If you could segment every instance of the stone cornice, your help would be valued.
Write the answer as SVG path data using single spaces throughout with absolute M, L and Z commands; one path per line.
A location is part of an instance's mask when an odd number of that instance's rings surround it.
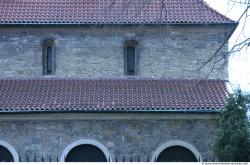
M 216 113 L 206 114 L 201 114 L 203 113 L 198 114 L 182 113 L 183 114 L 175 113 L 123 113 L 46 113 L 48 114 L 44 113 L 43 114 L 39 113 L 37 114 L 1 114 L 0 117 L 0 121 L 15 121 L 44 120 L 75 120 L 150 120 L 172 120 L 170 119 L 177 120 L 185 120 L 204 119 L 208 120 L 212 119 L 215 120 L 217 119 L 217 115 Z

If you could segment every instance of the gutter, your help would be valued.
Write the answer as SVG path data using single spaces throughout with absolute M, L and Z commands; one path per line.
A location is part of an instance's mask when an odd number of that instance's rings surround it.
M 189 26 L 206 26 L 210 25 L 211 26 L 226 25 L 230 25 L 234 26 L 240 24 L 237 22 L 219 23 L 189 23 L 185 22 L 181 23 L 103 23 L 99 22 L 95 23 L 8 23 L 0 22 L 0 26 L 7 27 L 13 26 L 22 27 L 38 27 L 38 26 L 42 27 L 47 26 L 52 27 L 56 27 L 60 26 L 67 27 L 71 26 L 74 27 L 81 27 L 85 26 L 88 27 L 92 27 L 99 26 L 97 27 L 114 26 L 118 26 L 116 27 L 123 26 L 163 26 L 184 26 L 182 25 Z
M 203 109 L 181 110 L 169 110 L 159 109 L 155 110 L 151 109 L 147 110 L 143 109 L 142 110 L 130 109 L 132 110 L 126 109 L 108 110 L 73 110 L 75 109 L 70 110 L 66 109 L 68 110 L 13 110 L 1 111 L 0 109 L 0 115 L 5 114 L 42 114 L 61 113 L 98 113 L 107 114 L 111 113 L 126 114 L 134 113 L 153 114 L 215 114 L 219 113 L 222 109 L 211 110 L 207 109 Z

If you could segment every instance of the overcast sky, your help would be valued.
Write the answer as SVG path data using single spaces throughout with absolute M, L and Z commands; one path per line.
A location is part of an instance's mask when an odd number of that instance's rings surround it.
M 243 49 L 240 53 L 236 53 L 231 56 L 229 63 L 229 81 L 237 86 L 238 83 L 242 89 L 250 92 L 250 46 L 247 51 L 247 49 Z M 234 20 L 237 21 L 247 7 L 246 5 L 241 5 L 238 3 L 233 2 L 229 0 L 205 0 L 209 5 L 221 13 Z M 245 21 L 245 17 L 242 18 L 240 22 L 241 22 L 234 34 L 231 38 L 229 42 L 229 47 L 231 47 L 236 43 L 234 42 L 239 42 L 246 38 L 250 37 L 250 16 Z M 243 28 L 243 23 L 246 22 L 244 30 Z M 250 15 L 250 12 L 248 12 L 248 15 Z M 239 2 L 240 0 L 235 0 Z M 241 1 L 245 1 L 246 0 L 241 0 Z

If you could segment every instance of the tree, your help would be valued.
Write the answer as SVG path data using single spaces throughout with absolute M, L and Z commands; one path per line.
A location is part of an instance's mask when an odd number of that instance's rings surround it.
M 218 161 L 224 161 L 226 162 L 231 161 L 233 162 L 238 161 L 242 162 L 243 161 L 250 161 L 250 141 L 248 131 L 248 121 L 246 115 L 246 110 L 245 98 L 241 91 L 237 91 L 235 95 L 230 95 L 230 96 L 224 110 L 219 114 L 219 127 L 216 133 L 215 142 L 213 146 L 215 155 Z

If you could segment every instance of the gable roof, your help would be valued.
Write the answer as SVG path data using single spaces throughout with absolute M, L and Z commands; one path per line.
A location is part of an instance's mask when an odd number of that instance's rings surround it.
M 114 112 L 153 111 L 200 111 L 205 112 L 208 110 L 214 111 L 215 110 L 223 109 L 228 95 L 225 82 L 220 80 L 180 80 L 148 79 L 128 79 L 123 79 L 25 79 L 21 80 L 15 79 L 4 79 L 0 80 L 0 113 L 11 113 L 15 112 L 19 113 L 26 112 Z
M 202 0 L 0 0 L 0 24 L 221 24 L 236 23 L 211 8 Z

